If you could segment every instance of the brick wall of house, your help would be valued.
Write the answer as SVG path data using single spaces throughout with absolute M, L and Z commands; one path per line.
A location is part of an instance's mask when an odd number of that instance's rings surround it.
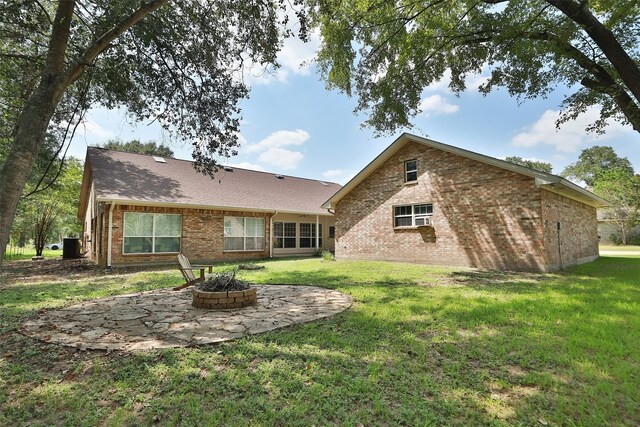
M 373 173 L 346 195 L 336 206 L 336 258 L 341 259 L 377 259 L 419 262 L 431 264 L 460 265 L 513 270 L 544 270 L 545 264 L 544 231 L 542 217 L 542 195 L 532 178 L 410 141 Z M 433 227 L 402 230 L 393 228 L 393 207 L 398 205 L 432 203 L 434 212 L 432 219 Z M 416 184 L 404 184 L 404 162 L 411 159 L 417 160 L 419 178 Z
M 177 263 L 176 253 L 166 254 L 123 254 L 123 221 L 125 212 L 136 212 L 182 214 L 182 229 L 181 252 L 187 256 L 192 263 L 197 262 L 264 258 L 269 256 L 269 214 L 262 213 L 200 209 L 187 209 L 126 205 L 116 205 L 113 214 L 112 239 L 112 266 L 152 263 Z M 249 217 L 260 217 L 265 219 L 265 247 L 263 251 L 229 252 L 223 250 L 224 216 Z M 104 267 L 107 262 L 108 218 L 108 205 L 104 211 L 102 248 L 102 255 L 98 257 L 99 264 Z
M 596 213 L 596 208 L 584 204 L 569 198 L 541 189 L 545 236 L 545 244 L 547 255 L 547 269 L 551 270 L 591 261 L 599 255 L 598 243 L 598 229 Z M 558 231 L 558 222 L 560 222 L 560 230 Z

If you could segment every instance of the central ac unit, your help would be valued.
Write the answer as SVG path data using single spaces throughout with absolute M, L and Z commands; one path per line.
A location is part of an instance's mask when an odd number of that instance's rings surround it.
M 415 225 L 418 227 L 431 226 L 431 218 L 429 217 L 416 217 L 415 220 Z

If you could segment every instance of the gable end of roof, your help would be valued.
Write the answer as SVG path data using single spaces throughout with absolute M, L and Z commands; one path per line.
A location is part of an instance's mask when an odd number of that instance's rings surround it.
M 414 142 L 457 155 L 530 177 L 535 179 L 536 185 L 589 205 L 599 208 L 609 206 L 607 201 L 585 189 L 559 176 L 532 169 L 485 155 L 442 143 L 408 133 L 403 133 L 369 164 L 321 206 L 326 209 L 333 209 L 340 200 L 375 171 L 401 148 L 409 142 Z M 567 190 L 561 193 L 562 189 Z

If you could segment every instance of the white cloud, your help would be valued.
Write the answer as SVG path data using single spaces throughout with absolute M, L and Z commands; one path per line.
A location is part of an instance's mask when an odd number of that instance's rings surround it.
M 247 145 L 242 152 L 247 153 L 259 153 L 258 160 L 259 162 L 268 164 L 273 166 L 291 170 L 297 168 L 300 161 L 304 158 L 304 153 L 283 147 L 297 147 L 303 145 L 310 137 L 309 133 L 301 129 L 294 130 L 296 131 L 284 130 L 280 130 L 272 133 L 257 143 Z
M 103 127 L 91 119 L 85 118 L 77 128 L 75 137 L 87 138 L 100 140 L 104 140 L 115 137 L 115 135 L 112 131 L 108 129 Z M 67 122 L 64 122 L 59 126 L 63 128 L 67 126 Z M 71 130 L 73 127 L 71 125 Z
M 307 140 L 310 138 L 309 133 L 301 129 L 294 130 L 296 131 L 281 130 L 274 132 L 262 140 L 255 144 L 247 145 L 244 151 L 248 153 L 257 152 L 262 152 L 269 149 L 287 146 L 300 146 Z
M 466 77 L 465 82 L 468 91 L 477 92 L 479 86 L 487 83 L 490 79 L 490 75 L 485 74 L 485 68 L 481 73 L 470 75 Z
M 261 165 L 248 162 L 241 162 L 239 163 L 235 163 L 230 166 L 234 167 L 258 171 L 265 171 L 265 170 Z
M 316 53 L 320 45 L 320 35 L 318 30 L 309 34 L 309 41 L 305 43 L 298 38 L 289 38 L 285 40 L 282 49 L 278 55 L 278 61 L 282 66 L 282 68 L 295 74 L 304 75 L 308 75 L 310 72 L 311 61 L 315 58 Z
M 317 30 L 309 34 L 309 40 L 303 43 L 298 37 L 291 37 L 285 40 L 280 51 L 277 56 L 277 61 L 280 65 L 279 69 L 265 68 L 258 64 L 251 64 L 244 68 L 244 80 L 248 85 L 265 84 L 270 84 L 276 82 L 286 83 L 288 79 L 291 75 L 309 75 L 312 62 L 320 45 L 320 34 Z
M 298 164 L 305 156 L 300 152 L 288 150 L 283 148 L 276 147 L 274 148 L 270 148 L 266 151 L 260 154 L 258 160 L 281 168 L 290 170 L 297 169 Z
M 450 103 L 440 95 L 436 94 L 435 95 L 429 96 L 423 99 L 420 103 L 418 107 L 425 116 L 429 116 L 432 114 L 451 114 L 456 112 L 459 110 L 459 106 L 455 104 Z
M 468 92 L 476 92 L 479 86 L 487 82 L 490 77 L 487 68 L 483 67 L 482 71 L 476 74 L 468 75 L 465 80 L 466 90 Z M 449 86 L 451 79 L 451 72 L 448 68 L 444 73 L 441 79 L 429 85 L 425 88 L 425 91 L 430 92 L 448 93 L 450 91 Z
M 448 87 L 450 83 L 451 79 L 451 73 L 448 68 L 444 73 L 443 77 L 439 80 L 428 85 L 424 90 L 431 92 L 445 92 L 445 93 L 449 91 Z
M 631 129 L 624 126 L 617 122 L 610 122 L 605 135 L 597 135 L 586 132 L 585 128 L 599 118 L 599 108 L 595 106 L 590 108 L 576 119 L 563 124 L 558 130 L 555 126 L 561 111 L 551 110 L 546 110 L 538 120 L 523 131 L 512 138 L 512 145 L 529 148 L 544 145 L 553 146 L 557 152 L 566 153 L 572 153 L 577 151 L 582 147 L 594 143 L 596 139 L 605 140 L 617 137 L 625 133 L 631 132 Z

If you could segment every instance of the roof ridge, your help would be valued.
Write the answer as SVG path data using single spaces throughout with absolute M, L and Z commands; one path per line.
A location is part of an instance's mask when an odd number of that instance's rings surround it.
M 341 186 L 341 184 L 331 181 L 323 180 L 314 178 L 310 178 L 302 177 L 291 175 L 286 175 L 281 173 L 265 171 L 261 171 L 228 165 L 218 164 L 220 170 L 224 171 L 224 167 L 231 167 L 231 168 L 249 172 L 267 174 L 274 176 L 279 175 L 285 177 L 296 179 L 320 182 Z M 108 148 L 97 146 L 88 146 L 87 149 L 98 149 L 102 151 L 112 151 L 121 153 L 138 155 L 139 156 L 154 157 L 155 155 L 151 154 L 137 153 L 124 150 L 120 150 Z M 166 157 L 171 160 L 175 160 L 189 163 L 193 165 L 193 160 L 190 160 L 173 157 Z M 163 156 L 155 156 L 160 157 L 166 158 Z
M 175 160 L 189 161 L 188 160 L 180 159 L 174 157 L 160 156 L 152 154 L 147 154 L 134 152 L 123 150 L 108 148 L 100 146 L 87 146 L 87 149 L 97 149 L 103 151 L 112 151 L 122 153 L 138 155 L 143 156 L 153 156 L 167 158 Z

